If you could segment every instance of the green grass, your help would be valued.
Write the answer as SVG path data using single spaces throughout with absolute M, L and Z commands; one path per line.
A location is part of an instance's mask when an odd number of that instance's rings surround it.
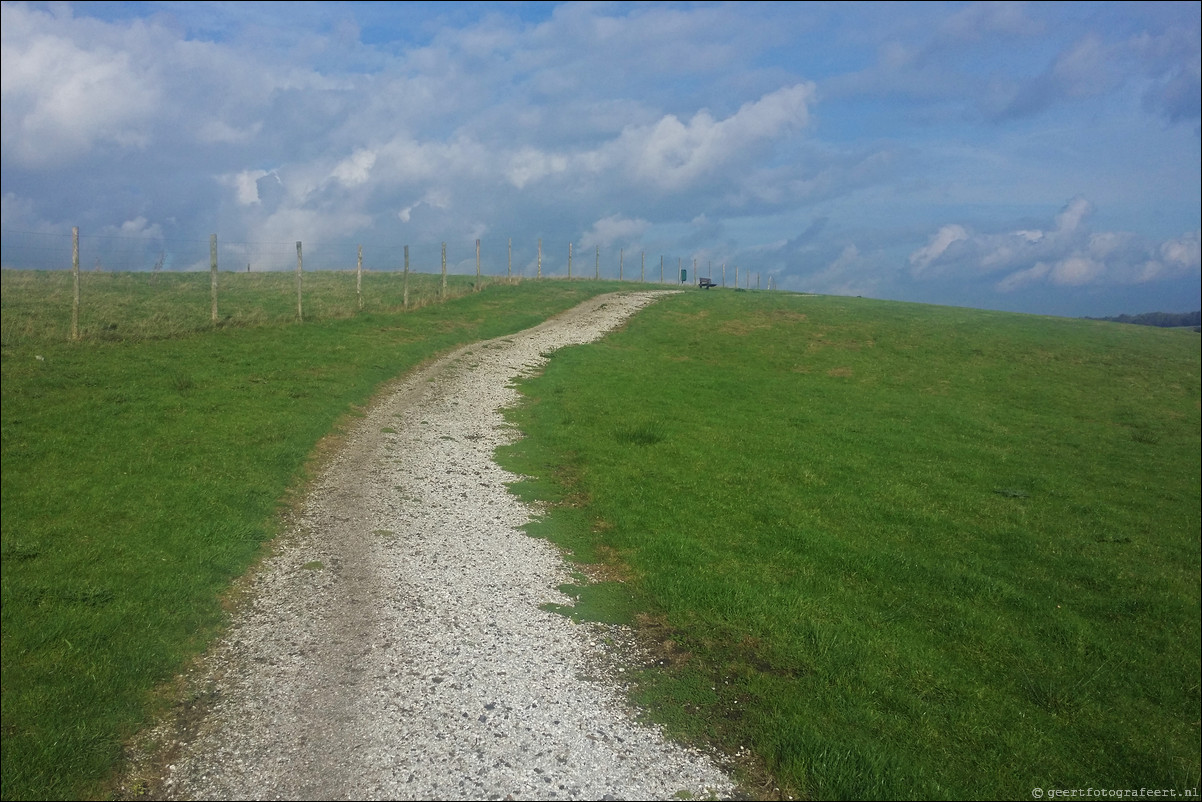
M 81 272 L 78 331 L 81 339 L 124 340 L 174 336 L 213 329 L 211 274 L 205 273 Z M 403 273 L 363 273 L 361 295 L 357 292 L 355 272 L 304 272 L 301 284 L 302 317 L 309 321 L 345 318 L 358 314 L 360 297 L 364 312 L 386 313 L 417 309 L 444 299 L 440 275 L 409 273 L 407 294 Z M 3 271 L 4 313 L 0 338 L 5 344 L 70 339 L 74 285 L 70 271 Z M 218 273 L 217 324 L 219 328 L 277 325 L 295 322 L 297 314 L 297 289 L 295 273 L 281 272 L 242 273 L 226 272 Z M 478 286 L 474 276 L 448 275 L 445 298 L 452 299 L 473 291 Z M 479 288 L 511 283 L 505 279 L 481 277 Z
M 230 316 L 214 329 L 208 319 L 208 275 L 97 274 L 86 277 L 81 341 L 69 341 L 70 275 L 4 271 L 0 331 L 2 482 L 2 797 L 6 799 L 63 799 L 103 797 L 128 739 L 155 713 L 160 690 L 224 625 L 221 594 L 248 568 L 277 529 L 282 505 L 304 479 L 306 464 L 321 440 L 371 397 L 384 382 L 459 344 L 520 331 L 601 291 L 615 289 L 612 283 L 545 281 L 493 287 L 405 314 L 398 312 L 401 276 L 373 276 L 366 313 L 354 314 L 353 274 L 305 275 L 313 294 L 305 324 L 295 324 L 295 286 L 287 275 L 228 277 Z M 417 286 L 434 287 L 439 277 L 416 277 Z
M 953 799 L 1030 798 L 1031 788 L 1197 788 L 1199 784 L 1200 352 L 1197 334 L 1092 322 L 851 299 L 714 291 L 679 295 L 652 306 L 603 343 L 557 352 L 544 375 L 523 384 L 530 401 L 511 415 L 529 437 L 500 453 L 506 465 L 531 478 L 517 488 L 554 506 L 530 531 L 555 539 L 582 561 L 602 561 L 619 581 L 578 589 L 577 617 L 638 619 L 658 659 L 638 676 L 638 698 L 676 733 L 756 755 L 762 792 L 814 798 Z
M 639 698 L 682 736 L 751 750 L 767 777 L 795 797 L 1028 798 L 1032 787 L 1197 788 L 1199 769 L 1199 346 L 1195 333 L 861 300 L 711 290 L 661 300 L 604 342 L 556 353 L 546 376 L 525 385 L 534 402 L 514 415 L 532 435 L 504 456 L 531 479 L 522 491 L 554 501 L 554 512 L 530 528 L 588 561 L 605 561 L 612 582 L 569 588 L 580 600 L 567 615 L 639 623 L 657 658 L 639 677 Z M 79 342 L 70 342 L 70 274 L 4 271 L 1 321 L 3 799 L 99 797 L 106 793 L 126 743 L 162 705 L 161 688 L 224 624 L 220 596 L 262 551 L 318 443 L 389 379 L 456 344 L 521 330 L 615 283 L 530 281 L 471 292 L 474 277 L 449 277 L 452 302 L 437 305 L 439 276 L 412 276 L 411 313 L 401 314 L 400 275 L 365 275 L 365 311 L 357 314 L 353 273 L 306 274 L 305 324 L 296 326 L 294 275 L 221 273 L 218 326 L 210 322 L 208 274 L 84 274 Z

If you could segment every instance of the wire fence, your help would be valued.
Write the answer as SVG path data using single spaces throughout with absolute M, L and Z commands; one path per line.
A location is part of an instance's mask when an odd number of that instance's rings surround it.
M 29 338 L 59 316 L 47 310 L 71 309 L 65 337 L 71 339 L 162 335 L 220 325 L 244 325 L 345 316 L 362 311 L 402 311 L 453 298 L 494 283 L 536 279 L 597 279 L 673 285 L 694 284 L 699 277 L 697 257 L 648 257 L 646 251 L 603 253 L 600 247 L 578 250 L 572 242 L 552 255 L 540 239 L 530 247 L 515 247 L 512 239 L 484 242 L 366 248 L 342 243 L 223 242 L 214 234 L 208 241 L 164 239 L 160 237 L 105 235 L 81 236 L 76 228 L 69 234 L 1 230 L 3 281 L 3 342 Z M 715 269 L 712 261 L 705 264 L 706 279 L 700 286 L 759 288 L 759 276 L 734 266 Z

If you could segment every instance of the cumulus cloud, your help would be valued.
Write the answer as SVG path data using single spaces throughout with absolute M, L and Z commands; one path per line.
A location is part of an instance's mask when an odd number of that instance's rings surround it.
M 1202 247 L 1200 247 L 1200 231 L 1196 231 L 1185 234 L 1180 238 L 1168 241 L 1161 245 L 1160 250 L 1164 263 L 1170 266 L 1174 269 L 1186 271 L 1197 271 L 1202 260 Z
M 975 233 L 959 223 L 942 226 L 924 246 L 910 253 L 911 275 L 920 279 L 1003 275 L 995 280 L 994 289 L 1004 292 L 1039 283 L 1062 287 L 1079 287 L 1097 284 L 1138 284 L 1161 278 L 1198 274 L 1200 268 L 1198 232 L 1188 232 L 1180 238 L 1164 242 L 1150 242 L 1130 232 L 1092 231 L 1089 222 L 1095 208 L 1086 199 L 1079 197 L 1071 199 L 1046 229 L 1019 229 L 1001 234 Z
M 424 206 L 432 209 L 445 210 L 450 207 L 451 201 L 449 192 L 443 188 L 434 188 L 424 194 L 422 198 L 416 202 L 402 208 L 397 214 L 398 219 L 406 223 L 411 221 L 413 213 L 420 207 Z
M 546 153 L 528 145 L 519 149 L 509 156 L 506 174 L 508 181 L 519 190 L 531 183 L 555 174 L 562 173 L 568 169 L 569 161 L 567 157 L 559 154 Z
M 717 120 L 706 110 L 698 111 L 686 124 L 674 115 L 666 115 L 651 125 L 637 125 L 626 128 L 617 140 L 604 148 L 597 164 L 619 163 L 638 181 L 666 190 L 676 190 L 736 159 L 743 153 L 763 142 L 805 127 L 809 120 L 809 106 L 814 101 L 815 89 L 813 83 L 802 83 L 778 90 L 746 104 L 728 118 Z
M 1202 270 L 1202 248 L 1200 244 L 1202 232 L 1196 231 L 1188 232 L 1182 236 L 1165 242 L 1159 246 L 1156 258 L 1152 258 L 1143 264 L 1137 280 L 1143 282 L 1166 278 L 1172 278 L 1189 275 L 1198 275 Z
M 1029 268 L 1011 273 L 995 285 L 995 289 L 1001 292 L 1011 292 L 1029 284 L 1045 280 L 1051 270 L 1051 266 L 1044 262 L 1039 262 Z
M 900 4 L 867 17 L 850 4 L 811 14 L 800 4 L 498 4 L 485 11 L 418 4 L 303 4 L 20 4 L 3 5 L 3 94 L 4 220 L 27 231 L 109 231 L 138 240 L 151 232 L 203 243 L 215 227 L 223 242 L 305 243 L 307 260 L 317 238 L 428 246 L 485 236 L 547 246 L 638 250 L 735 263 L 805 277 L 829 291 L 864 292 L 909 281 L 935 298 L 939 287 L 1086 287 L 1197 276 L 1196 145 L 1178 123 L 1199 119 L 1197 16 L 1175 6 L 1134 6 L 1089 24 L 1057 4 Z M 1155 242 L 1112 223 L 1100 231 L 1084 197 L 1037 222 L 983 222 L 987 202 L 1032 215 L 1032 199 L 1075 186 L 1102 205 L 1119 186 L 1131 205 L 1179 216 L 1179 239 Z M 1033 137 L 1021 118 L 1054 110 L 1060 116 Z M 971 219 L 940 211 L 961 200 L 977 205 Z M 919 242 L 911 238 L 915 219 L 935 220 Z
M 958 243 L 969 241 L 970 236 L 968 230 L 959 224 L 951 224 L 941 227 L 937 233 L 933 235 L 927 245 L 910 254 L 909 261 L 913 268 L 915 275 L 920 275 L 933 264 L 942 259 L 950 247 Z
M 1063 210 L 1056 217 L 1056 227 L 1052 233 L 1057 236 L 1062 237 L 1070 236 L 1081 229 L 1085 221 L 1094 211 L 1092 204 L 1082 197 L 1077 197 L 1070 200 Z M 1041 240 L 1043 236 L 1035 236 L 1027 232 L 1023 232 L 1026 237 L 1037 241 Z
M 25 166 L 42 166 L 79 156 L 97 144 L 108 143 L 129 147 L 140 147 L 149 143 L 149 123 L 154 119 L 162 94 L 156 77 L 147 66 L 136 61 L 128 49 L 58 35 L 48 15 L 6 2 L 0 9 L 2 45 L 0 49 L 0 103 L 3 109 L 3 145 L 6 156 Z M 69 25 L 66 20 L 61 20 L 58 27 Z
M 258 188 L 258 182 L 269 174 L 265 170 L 245 170 L 237 173 L 218 176 L 218 181 L 224 185 L 232 189 L 236 203 L 242 206 L 249 206 L 260 203 Z
M 134 219 L 126 221 L 121 224 L 118 229 L 119 233 L 124 236 L 131 236 L 151 238 L 161 238 L 163 234 L 161 227 L 157 224 L 151 224 L 145 217 L 141 216 Z
M 650 225 L 647 220 L 626 218 L 620 215 L 612 215 L 596 221 L 581 239 L 581 248 L 589 248 L 598 246 L 607 248 L 611 246 L 628 244 L 638 241 L 648 229 Z
M 727 118 L 718 119 L 707 109 L 700 109 L 685 121 L 674 114 L 665 114 L 652 122 L 631 124 L 594 147 L 551 149 L 527 144 L 511 149 L 491 152 L 485 144 L 477 141 L 469 163 L 484 168 L 477 172 L 487 174 L 499 164 L 505 181 L 520 190 L 557 177 L 564 181 L 595 182 L 600 175 L 611 181 L 620 179 L 667 193 L 679 192 L 702 181 L 711 181 L 723 176 L 735 179 L 729 172 L 765 146 L 807 126 L 815 94 L 813 83 L 801 83 L 776 90 L 745 104 Z
M 358 149 L 348 158 L 339 163 L 334 169 L 331 175 L 332 178 L 347 187 L 353 187 L 366 183 L 369 179 L 371 170 L 376 161 L 376 154 L 368 149 Z

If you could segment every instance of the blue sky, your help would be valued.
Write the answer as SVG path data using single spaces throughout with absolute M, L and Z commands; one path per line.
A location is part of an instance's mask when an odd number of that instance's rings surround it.
M 658 278 L 659 258 L 719 275 L 722 264 L 785 289 L 1070 316 L 1195 310 L 1200 304 L 1202 3 L 179 3 L 4 3 L 2 9 L 2 221 L 5 266 L 19 266 L 34 234 L 59 242 L 75 225 L 106 267 L 149 269 L 161 254 L 169 270 L 206 266 L 208 236 L 218 234 L 224 266 L 243 261 L 259 269 L 293 267 L 296 240 L 304 241 L 307 267 L 351 267 L 358 244 L 370 269 L 396 269 L 408 244 L 418 269 L 436 269 L 443 241 L 453 270 L 472 273 L 479 238 L 485 272 L 504 272 L 512 239 L 514 272 L 535 272 L 541 238 L 544 273 L 563 273 L 570 242 L 579 266 L 590 273 L 599 248 L 602 274 L 636 276 L 645 253 L 650 277 Z

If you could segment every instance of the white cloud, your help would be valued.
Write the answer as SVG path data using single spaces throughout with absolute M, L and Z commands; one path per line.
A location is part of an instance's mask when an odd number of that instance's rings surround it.
M 1029 268 L 1010 274 L 995 285 L 995 289 L 1001 292 L 1010 292 L 1029 284 L 1043 280 L 1051 271 L 1051 266 L 1043 262 L 1039 262 Z
M 528 184 L 567 170 L 569 163 L 568 159 L 561 155 L 546 153 L 532 147 L 523 147 L 509 157 L 506 173 L 507 180 L 515 187 L 521 190 Z
M 25 166 L 42 166 L 81 156 L 97 144 L 110 143 L 125 147 L 143 147 L 150 141 L 150 125 L 161 102 L 160 85 L 150 69 L 136 61 L 129 51 L 103 43 L 80 44 L 69 36 L 72 26 L 68 18 L 51 23 L 48 15 L 5 2 L 0 10 L 3 31 L 0 52 L 0 102 L 3 108 L 3 147 L 6 154 Z M 64 36 L 51 31 L 64 30 Z
M 376 155 L 373 151 L 366 149 L 358 149 L 348 158 L 339 163 L 332 172 L 331 177 L 345 186 L 352 187 L 366 183 L 370 176 L 371 170 L 376 161 Z
M 666 115 L 652 125 L 636 125 L 627 127 L 617 140 L 604 148 L 595 163 L 603 166 L 609 163 L 621 163 L 635 180 L 667 190 L 678 190 L 732 161 L 759 144 L 805 127 L 809 120 L 809 105 L 814 101 L 815 91 L 813 84 L 803 83 L 777 90 L 742 106 L 734 115 L 718 121 L 706 110 L 698 111 L 686 124 L 674 115 Z
M 247 170 L 234 174 L 218 176 L 217 180 L 222 184 L 231 187 L 234 191 L 235 200 L 239 205 L 246 206 L 257 204 L 261 201 L 258 192 L 257 180 L 268 175 L 267 171 L 261 170 Z
M 1085 221 L 1093 213 L 1093 206 L 1086 199 L 1079 197 L 1074 197 L 1056 217 L 1056 228 L 1054 233 L 1061 236 L 1070 235 L 1079 230 Z
M 133 236 L 153 238 L 162 238 L 162 232 L 161 226 L 157 224 L 150 224 L 148 220 L 144 216 L 140 216 L 134 219 L 126 221 L 119 226 L 119 231 L 122 236 Z
M 291 243 L 297 241 L 311 244 L 326 241 L 341 241 L 370 224 L 371 220 L 369 216 L 351 211 L 332 212 L 324 210 L 285 208 L 252 225 L 248 238 L 253 242 L 274 243 Z M 277 251 L 272 258 L 255 265 L 256 269 L 290 268 L 295 266 L 295 251 L 286 245 Z M 312 250 L 306 251 L 312 255 Z
M 1177 239 L 1167 241 L 1160 246 L 1160 254 L 1165 264 L 1176 270 L 1195 273 L 1199 271 L 1202 266 L 1202 248 L 1199 243 L 1202 238 L 1202 231 L 1192 231 Z
M 1078 251 L 1088 251 L 1091 235 L 1086 224 L 1094 208 L 1085 198 L 1077 197 L 1069 201 L 1047 229 L 1021 229 L 999 234 L 976 233 L 959 224 L 943 225 L 930 239 L 927 245 L 912 252 L 909 258 L 912 275 L 925 278 L 952 275 L 990 274 L 1005 270 L 1021 269 L 1025 275 L 1033 276 L 1025 266 L 1038 262 L 1057 263 Z M 1097 247 L 1103 249 L 1104 243 L 1113 242 L 1117 236 L 1094 235 Z
M 1005 234 L 978 234 L 958 224 L 943 225 L 924 246 L 910 253 L 911 274 L 917 278 L 964 277 L 1007 273 L 993 284 L 996 291 L 1007 292 L 1040 282 L 1059 287 L 1134 284 L 1199 273 L 1199 238 L 1196 231 L 1180 238 L 1160 243 L 1150 243 L 1130 232 L 1112 231 L 1093 232 L 1088 225 L 1095 208 L 1085 198 L 1075 197 L 1054 217 L 1053 224 L 1046 229 L 1019 229 Z
M 616 245 L 626 245 L 637 242 L 649 228 L 650 224 L 646 220 L 625 218 L 620 215 L 612 215 L 595 222 L 589 231 L 582 236 L 580 244 L 582 248 L 590 248 L 598 246 L 605 248 Z
M 916 278 L 927 298 L 955 285 L 974 303 L 989 286 L 1085 287 L 1198 276 L 1197 233 L 1166 242 L 1164 236 L 1196 227 L 1197 132 L 1185 129 L 1199 115 L 1197 18 L 1172 5 L 1096 15 L 1096 25 L 1055 4 L 900 4 L 871 15 L 837 4 L 811 14 L 803 4 L 499 4 L 480 15 L 455 6 L 392 10 L 387 4 L 26 4 L 3 3 L 3 142 L 6 228 L 18 217 L 24 230 L 120 230 L 130 223 L 181 238 L 203 239 L 218 219 L 222 241 L 311 241 L 319 235 L 429 244 L 487 235 L 530 245 L 542 236 L 547 250 L 596 247 L 665 250 L 667 255 L 766 264 L 846 293 Z M 1107 230 L 1097 230 L 1090 203 L 1076 197 L 1055 215 L 1042 204 L 1074 190 L 1107 207 Z M 1004 127 L 982 118 L 980 107 L 1013 112 Z M 935 222 L 911 239 L 915 219 Z M 941 211 L 961 202 L 974 205 L 963 214 Z M 1033 126 L 1022 115 L 1053 111 Z M 990 204 L 1013 221 L 989 220 Z
M 1001 292 L 1010 292 L 1027 285 L 1042 282 L 1061 287 L 1076 287 L 1093 283 L 1103 276 L 1106 270 L 1106 265 L 1081 254 L 1074 254 L 1055 263 L 1040 262 L 1029 268 L 1014 272 L 995 284 L 995 288 Z
M 1105 268 L 1103 264 L 1082 254 L 1075 254 L 1057 263 L 1051 270 L 1050 279 L 1054 284 L 1062 286 L 1079 286 L 1091 283 L 1103 275 Z
M 963 226 L 956 224 L 949 224 L 941 227 L 937 233 L 933 235 L 927 245 L 913 252 L 909 258 L 909 262 L 913 266 L 915 275 L 919 275 L 933 263 L 945 254 L 949 247 L 956 243 L 965 241 L 969 239 L 969 232 Z
M 1202 274 L 1202 249 L 1200 245 L 1201 231 L 1187 232 L 1181 237 L 1161 243 L 1155 254 L 1140 265 L 1136 266 L 1132 278 L 1134 284 Z
M 1130 246 L 1134 236 L 1124 232 L 1101 232 L 1089 235 L 1087 252 L 1094 258 L 1102 260 L 1118 255 L 1123 249 Z
M 423 205 L 434 209 L 445 210 L 450 207 L 451 201 L 449 192 L 444 188 L 433 188 L 424 195 L 419 201 L 404 207 L 398 212 L 397 216 L 401 221 L 406 223 L 410 222 L 413 212 Z

